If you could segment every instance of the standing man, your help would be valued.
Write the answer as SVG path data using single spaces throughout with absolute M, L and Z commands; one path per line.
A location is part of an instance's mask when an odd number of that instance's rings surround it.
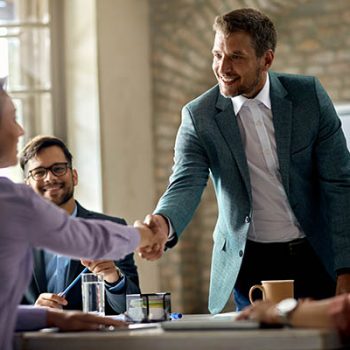
M 26 303 L 55 308 L 82 309 L 81 288 L 80 282 L 68 292 L 66 296 L 58 295 L 76 278 L 86 265 L 92 273 L 100 273 L 104 275 L 106 294 L 106 314 L 123 313 L 126 309 L 126 294 L 140 293 L 138 275 L 134 260 L 133 253 L 118 261 L 105 260 L 101 261 L 74 260 L 42 250 L 34 249 L 34 273 L 29 289 L 25 294 L 24 301 Z M 117 223 L 126 225 L 125 220 L 116 217 L 112 217 L 90 211 L 82 207 L 74 198 L 74 188 L 78 183 L 78 173 L 72 166 L 72 155 L 64 143 L 56 137 L 44 136 L 38 136 L 33 139 L 25 146 L 20 158 L 20 164 L 24 172 L 27 184 L 37 193 L 63 209 L 73 216 L 86 219 L 110 220 Z
M 233 290 L 237 309 L 247 306 L 249 287 L 265 279 L 295 279 L 295 297 L 324 298 L 350 290 L 350 159 L 340 121 L 329 97 L 317 79 L 311 77 L 268 72 L 274 60 L 277 35 L 273 24 L 267 16 L 254 9 L 239 9 L 216 18 L 214 23 L 213 68 L 218 84 L 185 106 L 182 111 L 182 122 L 178 132 L 175 148 L 175 162 L 169 185 L 152 215 L 146 216 L 146 222 L 163 234 L 163 242 L 152 250 L 142 252 L 143 257 L 152 260 L 161 257 L 165 245 L 172 247 L 191 219 L 200 199 L 210 174 L 216 191 L 219 213 L 214 235 L 209 302 L 209 309 L 213 314 L 222 310 Z

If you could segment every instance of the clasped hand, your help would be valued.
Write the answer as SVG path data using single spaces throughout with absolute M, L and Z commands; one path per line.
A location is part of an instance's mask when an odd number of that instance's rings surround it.
M 162 255 L 164 251 L 166 242 L 167 242 L 169 229 L 167 221 L 163 216 L 150 214 L 151 215 L 147 215 L 143 223 L 139 220 L 134 222 L 134 227 L 138 229 L 140 233 L 141 237 L 141 241 L 138 250 L 139 256 L 143 258 L 151 261 L 159 259 Z

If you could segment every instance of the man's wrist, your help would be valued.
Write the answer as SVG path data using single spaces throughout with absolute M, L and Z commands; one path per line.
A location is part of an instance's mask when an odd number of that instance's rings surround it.
M 124 276 L 120 269 L 116 266 L 115 265 L 116 274 L 117 276 L 114 282 L 110 282 L 107 280 L 105 280 L 106 285 L 109 287 L 113 287 L 117 285 L 124 277 Z
M 291 326 L 291 316 L 298 306 L 299 304 L 297 300 L 293 298 L 289 298 L 283 300 L 276 305 L 276 312 L 278 316 L 279 322 L 280 323 L 284 325 Z

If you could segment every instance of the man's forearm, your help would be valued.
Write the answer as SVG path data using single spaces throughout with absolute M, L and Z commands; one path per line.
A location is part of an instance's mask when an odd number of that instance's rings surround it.
M 290 323 L 293 327 L 314 328 L 326 328 L 330 329 L 335 327 L 329 314 L 329 310 L 332 300 L 333 299 L 326 299 L 319 301 L 301 302 L 299 306 L 293 312 L 290 317 Z

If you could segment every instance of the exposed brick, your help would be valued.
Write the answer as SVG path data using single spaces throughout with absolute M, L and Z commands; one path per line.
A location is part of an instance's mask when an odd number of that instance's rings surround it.
M 155 165 L 154 174 L 158 199 L 166 188 L 173 161 L 174 142 L 180 120 L 180 114 L 182 106 L 215 84 L 215 79 L 211 70 L 212 24 L 215 16 L 235 8 L 251 6 L 266 12 L 275 22 L 278 32 L 278 43 L 273 70 L 317 76 L 335 101 L 349 101 L 350 97 L 350 39 L 349 34 L 350 12 L 350 1 L 344 0 L 195 0 L 149 0 L 151 8 L 153 94 Z M 172 292 L 172 304 L 175 311 L 199 313 L 207 311 L 208 295 L 213 231 L 217 217 L 217 205 L 213 187 L 210 182 L 191 223 L 186 229 L 177 246 L 166 252 L 160 262 L 161 290 Z M 227 305 L 226 310 L 233 309 L 232 299 Z

